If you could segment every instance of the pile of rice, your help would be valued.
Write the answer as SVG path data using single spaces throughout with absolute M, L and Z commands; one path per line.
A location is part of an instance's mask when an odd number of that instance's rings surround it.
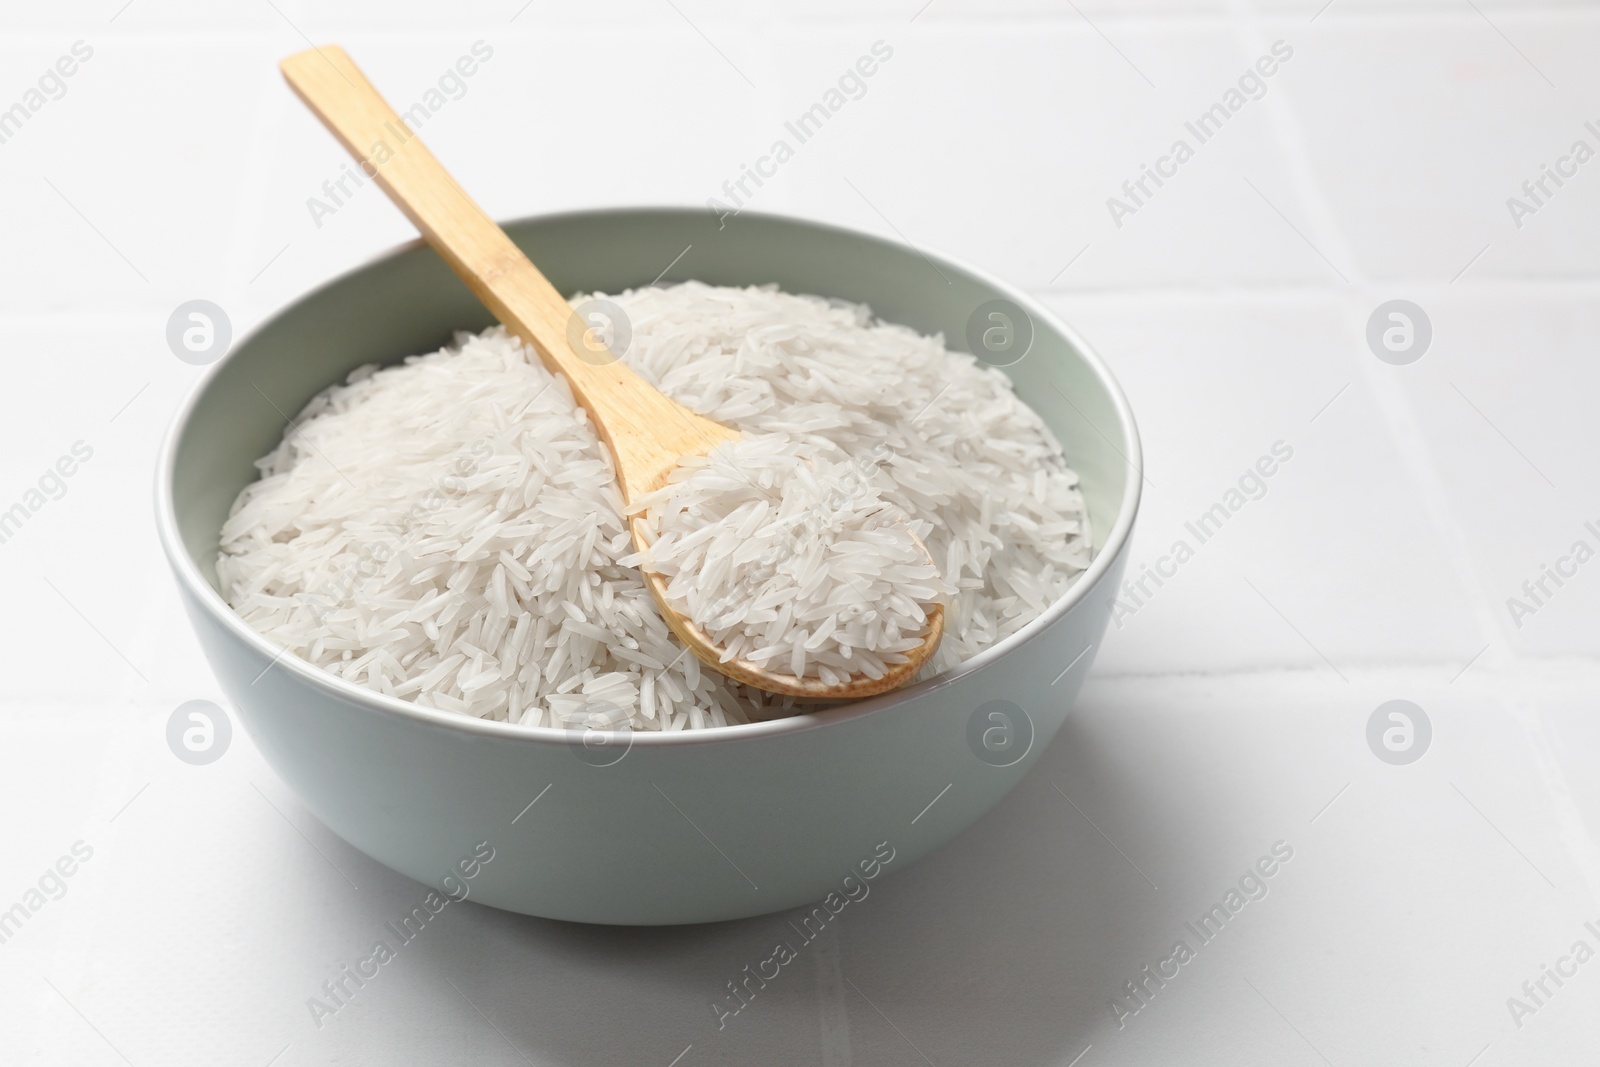
M 222 530 L 217 572 L 223 596 L 249 624 L 307 662 L 379 692 L 467 715 L 573 729 L 602 722 L 646 731 L 737 724 L 786 712 L 796 701 L 741 686 L 706 668 L 671 635 L 629 559 L 633 549 L 609 455 L 570 393 L 521 343 L 497 327 L 389 368 L 363 367 L 310 402 L 240 496 Z M 632 341 L 622 358 L 646 379 L 694 411 L 750 434 L 782 434 L 808 450 L 835 448 L 847 456 L 870 494 L 915 521 L 948 590 L 945 636 L 925 675 L 949 668 L 1025 625 L 1065 592 L 1090 561 L 1089 526 L 1077 480 L 1051 434 L 1002 373 L 905 327 L 876 322 L 864 306 L 758 288 L 719 288 L 692 282 L 611 296 L 631 319 Z
M 708 457 L 686 457 L 665 487 L 634 502 L 652 536 L 648 551 L 634 560 L 667 577 L 666 602 L 710 637 L 725 662 L 737 658 L 764 669 L 836 685 L 855 677 L 881 678 L 923 642 L 930 609 L 951 592 L 917 539 L 932 533 L 929 522 L 913 522 L 887 499 L 870 474 L 834 445 L 818 448 L 794 434 L 751 434 L 717 447 Z

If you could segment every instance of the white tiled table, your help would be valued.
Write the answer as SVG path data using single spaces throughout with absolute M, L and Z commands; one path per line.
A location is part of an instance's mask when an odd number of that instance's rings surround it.
M 723 0 L 363 2 L 100 0 L 9 7 L 0 17 L 0 108 L 10 107 L 79 39 L 94 55 L 0 149 L 0 335 L 7 371 L 0 510 L 81 440 L 93 456 L 0 550 L 7 685 L 0 697 L 0 909 L 18 901 L 77 842 L 94 853 L 0 950 L 0 1064 L 408 1064 L 1273 1064 L 1566 1065 L 1600 1061 L 1600 957 L 1583 964 L 1518 1019 L 1506 1004 L 1583 942 L 1600 952 L 1600 561 L 1587 564 L 1518 627 L 1505 603 L 1600 522 L 1595 336 L 1600 329 L 1600 162 L 1589 162 L 1518 229 L 1504 202 L 1600 120 L 1600 11 L 1586 3 L 1173 0 L 933 0 L 740 5 Z M 622 930 L 559 925 L 468 905 L 450 909 L 332 1019 L 317 1027 L 305 1001 L 425 893 L 337 840 L 303 810 L 243 737 L 207 768 L 174 760 L 163 729 L 177 703 L 221 697 L 182 619 L 151 530 L 149 484 L 158 435 L 196 372 L 165 349 L 166 315 L 191 297 L 215 299 L 241 331 L 315 283 L 411 236 L 407 223 L 369 186 L 316 226 L 306 205 L 344 156 L 282 87 L 273 63 L 306 39 L 342 41 L 394 99 L 413 101 L 479 39 L 494 56 L 425 128 L 429 143 L 499 217 L 619 202 L 702 204 L 879 39 L 894 58 L 751 202 L 941 247 L 1036 291 L 1098 346 L 1128 389 L 1145 436 L 1147 487 L 1129 573 L 1153 564 L 1278 441 L 1294 455 L 1169 581 L 1112 629 L 1075 714 L 1034 772 L 993 814 L 944 851 L 883 881 L 720 1032 L 708 1005 L 786 926 L 783 914 L 705 928 Z M 1120 229 L 1105 203 L 1281 39 L 1293 58 Z M 1431 350 L 1408 367 L 1379 362 L 1363 339 L 1372 309 L 1396 297 L 1422 305 L 1434 328 Z M 1426 708 L 1434 738 L 1420 762 L 1392 767 L 1368 750 L 1368 715 L 1397 697 Z M 1294 854 L 1209 944 L 1187 929 L 1277 844 Z M 1121 1026 L 1112 1002 L 1181 938 L 1194 954 Z

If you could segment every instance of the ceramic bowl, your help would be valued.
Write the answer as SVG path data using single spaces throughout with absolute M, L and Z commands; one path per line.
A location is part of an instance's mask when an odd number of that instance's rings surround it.
M 777 283 L 782 289 L 867 302 L 881 318 L 913 327 L 1000 365 L 1060 439 L 1081 480 L 1093 526 L 1094 562 L 1073 588 L 1026 628 L 943 675 L 878 697 L 791 718 L 703 731 L 593 735 L 472 719 L 379 695 L 305 664 L 244 624 L 215 591 L 218 532 L 236 495 L 257 475 L 251 462 L 277 445 L 289 414 L 358 365 L 436 350 L 458 330 L 489 326 L 489 316 L 431 249 L 413 242 L 333 281 L 274 315 L 208 370 L 176 415 L 159 462 L 157 504 L 160 537 L 203 650 L 243 724 L 268 761 L 318 818 L 357 849 L 409 877 L 496 907 L 557 919 L 614 924 L 671 924 L 733 919 L 815 902 L 906 866 L 968 828 L 1020 780 L 1063 723 L 1103 636 L 1138 504 L 1140 449 L 1131 411 L 1108 370 L 1071 329 L 1026 294 L 950 258 L 857 232 L 792 218 L 748 213 L 721 219 L 704 210 L 627 208 L 533 217 L 505 225 L 561 292 L 618 290 L 690 277 L 715 284 Z

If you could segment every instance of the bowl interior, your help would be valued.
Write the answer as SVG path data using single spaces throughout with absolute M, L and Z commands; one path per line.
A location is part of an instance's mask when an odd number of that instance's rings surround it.
M 616 291 L 650 284 L 671 264 L 662 282 L 695 279 L 722 286 L 775 283 L 784 290 L 868 303 L 880 318 L 944 336 L 948 347 L 968 351 L 968 320 L 988 301 L 1010 299 L 1028 312 L 1034 337 L 1025 357 L 1003 369 L 1057 435 L 1082 481 L 1097 551 L 1105 545 L 1131 491 L 1128 461 L 1138 446 L 1114 387 L 1071 338 L 1023 295 L 938 257 L 871 236 L 795 219 L 746 213 L 721 224 L 710 212 L 690 209 L 616 209 L 523 219 L 504 227 L 561 292 Z M 239 492 L 257 476 L 253 461 L 276 446 L 288 422 L 312 396 L 365 362 L 387 363 L 444 346 L 456 330 L 485 328 L 494 320 L 433 251 L 418 242 L 336 279 L 277 314 L 236 346 L 200 386 L 173 441 L 172 509 L 186 552 L 213 587 L 219 530 Z

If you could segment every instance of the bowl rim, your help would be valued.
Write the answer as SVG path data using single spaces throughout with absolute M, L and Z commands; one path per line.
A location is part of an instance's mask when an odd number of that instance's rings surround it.
M 742 215 L 824 231 L 920 254 L 972 276 L 1061 333 L 1109 395 L 1121 427 L 1120 453 L 1124 461 L 1125 490 L 1116 519 L 1091 564 L 1067 592 L 1021 629 L 939 676 L 837 707 L 744 724 L 673 731 L 627 730 L 630 746 L 709 744 L 771 738 L 844 723 L 882 711 L 946 687 L 1000 659 L 1058 621 L 1088 596 L 1127 545 L 1142 496 L 1142 452 L 1135 418 L 1123 390 L 1099 355 L 1076 330 L 1028 293 L 963 260 L 924 245 L 914 246 L 857 229 L 786 213 L 741 211 Z M 423 706 L 371 690 L 332 674 L 293 655 L 246 623 L 208 582 L 186 550 L 178 526 L 173 489 L 178 443 L 201 397 L 227 362 L 267 327 L 313 297 L 358 274 L 427 246 L 420 236 L 377 253 L 275 308 L 246 331 L 191 385 L 165 431 L 158 456 L 155 488 L 157 537 L 183 591 L 230 634 L 269 660 L 268 670 L 281 668 L 326 695 L 374 711 L 400 715 L 417 723 L 484 737 L 538 744 L 582 745 L 582 731 L 485 719 Z M 697 215 L 707 209 L 677 205 L 624 205 L 533 214 L 499 222 L 509 228 L 526 223 L 623 215 Z

